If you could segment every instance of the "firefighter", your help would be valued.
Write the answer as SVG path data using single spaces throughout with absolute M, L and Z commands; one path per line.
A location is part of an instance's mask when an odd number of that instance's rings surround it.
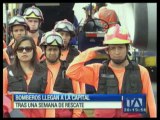
M 15 58 L 15 60 L 12 65 L 10 65 L 7 67 L 3 69 L 3 95 L 10 95 L 11 93 L 13 94 L 18 92 L 33 93 L 42 93 L 49 94 L 53 93 L 53 90 L 51 85 L 52 83 L 52 74 L 44 69 L 43 66 L 39 65 L 36 58 L 37 53 L 36 52 L 36 46 L 33 39 L 31 37 L 27 36 L 23 36 L 17 41 L 14 47 L 13 51 Z M 41 109 L 21 109 L 21 112 L 27 117 L 51 117 L 55 117 L 54 110 L 54 109 L 49 110 Z
M 63 46 L 61 50 L 61 55 L 60 59 L 67 62 L 65 63 L 67 64 L 66 67 L 67 69 L 68 65 L 73 61 L 73 59 L 81 52 L 75 48 L 75 47 L 71 45 L 71 41 L 73 37 L 74 38 L 76 35 L 75 27 L 74 26 L 71 22 L 66 19 L 60 21 L 58 21 L 54 27 L 54 30 L 59 33 L 60 33 L 63 39 Z M 79 83 L 80 87 L 80 92 L 81 94 L 85 94 L 86 93 L 85 84 L 81 82 Z M 81 114 L 85 116 L 87 115 L 83 114 Z
M 9 24 L 9 30 L 10 34 L 12 37 L 12 38 L 8 45 L 9 46 L 13 45 L 15 42 L 17 40 L 22 36 L 27 34 L 27 32 L 29 29 L 27 24 L 26 23 L 25 18 L 24 20 L 23 16 L 17 15 L 18 16 L 14 16 L 10 19 Z
M 4 48 L 4 50 L 7 54 L 9 58 L 11 63 L 13 63 L 14 59 L 13 51 L 15 44 L 18 40 L 19 39 L 23 36 L 27 34 L 27 30 L 29 29 L 27 24 L 26 23 L 25 19 L 21 16 L 17 15 L 17 16 L 12 17 L 9 22 L 9 30 L 13 38 L 7 47 L 8 48 Z M 37 55 L 37 59 L 39 60 L 42 54 L 42 51 L 40 47 L 36 46 Z
M 90 48 L 83 52 L 75 58 L 68 68 L 66 72 L 66 75 L 73 80 L 77 80 L 85 83 L 94 86 L 98 94 L 146 94 L 146 98 L 147 112 L 145 115 L 143 115 L 139 113 L 123 113 L 123 109 L 95 109 L 94 112 L 94 117 L 102 117 L 106 118 L 119 117 L 144 117 L 149 115 L 149 117 L 156 117 L 156 106 L 153 92 L 150 77 L 148 72 L 146 68 L 138 64 L 134 63 L 129 60 L 127 56 L 129 48 L 130 43 L 131 45 L 131 40 L 128 32 L 124 27 L 120 26 L 118 24 L 113 27 L 109 29 L 104 38 L 103 47 L 98 47 Z M 99 51 L 102 51 L 100 50 L 105 50 L 105 52 L 109 55 L 110 59 L 102 64 L 100 63 L 89 64 L 85 66 L 84 64 L 90 60 L 96 57 Z M 112 78 L 108 76 L 113 76 Z
M 36 45 L 39 46 L 41 38 L 42 38 L 43 32 L 44 31 L 40 30 L 40 27 L 42 23 L 44 20 L 42 12 L 38 7 L 32 6 L 33 7 L 26 8 L 24 11 L 23 15 L 24 17 L 27 21 L 27 23 L 30 29 L 29 28 L 28 35 L 31 36 L 34 40 Z
M 66 61 L 67 65 L 66 67 L 68 67 L 68 66 L 73 60 L 80 52 L 80 51 L 75 48 L 75 47 L 70 44 L 71 39 L 74 37 L 75 37 L 76 33 L 75 32 L 75 28 L 73 24 L 66 19 L 62 20 L 58 22 L 57 23 L 54 28 L 54 30 L 61 34 L 62 37 L 64 42 L 62 43 L 64 44 L 61 50 L 61 55 L 60 59 L 64 61 Z M 80 83 L 81 93 L 81 94 L 85 94 L 85 85 L 84 83 Z
M 54 26 L 54 30 L 60 34 L 61 34 L 61 35 L 63 39 L 63 46 L 61 50 L 61 57 L 60 55 L 61 60 L 66 60 L 68 64 L 74 59 L 74 57 L 78 55 L 79 53 L 79 52 L 74 46 L 70 45 L 70 40 L 74 37 L 76 33 L 75 32 L 75 28 L 73 24 L 66 19 L 64 20 L 58 21 L 56 25 Z
M 67 78 L 65 77 L 66 63 L 65 61 L 61 61 L 60 59 L 61 53 L 61 49 L 63 45 L 63 39 L 61 35 L 53 30 L 46 33 L 45 34 L 42 38 L 41 43 L 41 47 L 42 45 L 45 54 L 46 60 L 43 60 L 41 63 L 42 65 L 52 73 L 54 77 L 53 82 L 53 89 L 54 93 L 73 93 L 77 94 L 80 93 L 80 89 L 79 82 L 77 81 L 71 81 Z M 70 109 L 56 109 L 55 112 L 55 117 L 58 118 L 68 118 L 81 117 L 81 110 L 75 109 L 74 110 Z

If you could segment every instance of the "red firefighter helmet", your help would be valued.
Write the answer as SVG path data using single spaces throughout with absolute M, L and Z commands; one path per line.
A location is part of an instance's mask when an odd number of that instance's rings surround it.
M 113 44 L 131 44 L 132 42 L 130 38 L 130 35 L 125 27 L 119 26 L 117 23 L 116 25 L 108 29 L 108 32 L 105 34 L 103 43 L 104 45 Z
M 110 9 L 108 9 L 105 7 L 101 7 L 99 10 L 98 15 L 100 19 L 104 20 L 103 22 L 102 20 L 101 23 L 102 25 L 106 23 L 104 22 L 105 20 L 107 22 L 109 26 L 109 28 L 113 26 L 118 23 L 119 19 L 118 21 L 118 17 L 115 11 Z M 108 29 L 108 25 L 107 27 L 104 27 L 104 29 Z

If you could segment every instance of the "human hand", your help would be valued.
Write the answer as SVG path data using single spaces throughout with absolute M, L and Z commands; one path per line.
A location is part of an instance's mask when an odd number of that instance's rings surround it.
M 107 49 L 108 51 L 108 46 L 104 46 L 102 47 L 97 47 L 89 48 L 94 51 L 95 51 L 97 55 L 105 54 L 104 53 Z

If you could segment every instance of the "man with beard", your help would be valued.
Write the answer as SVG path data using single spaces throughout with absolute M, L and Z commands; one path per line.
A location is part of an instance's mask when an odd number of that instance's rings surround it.
M 146 68 L 138 64 L 131 62 L 127 56 L 129 48 L 129 44 L 131 43 L 130 35 L 129 34 L 125 28 L 120 26 L 118 24 L 108 30 L 104 37 L 103 47 L 98 47 L 90 48 L 83 52 L 78 55 L 69 66 L 66 72 L 67 77 L 71 78 L 73 80 L 77 80 L 84 83 L 89 84 L 95 87 L 97 94 L 146 94 L 146 106 L 147 111 L 145 114 L 137 113 L 125 113 L 124 114 L 123 109 L 95 109 L 94 112 L 94 117 L 106 118 L 121 117 L 131 118 L 132 117 L 156 117 L 156 106 L 153 92 L 150 77 L 148 72 Z M 109 55 L 110 59 L 102 64 L 100 63 L 89 64 L 85 66 L 84 63 L 94 58 L 99 54 L 101 54 L 97 52 L 99 52 L 103 50 Z
M 41 38 L 42 38 L 43 33 L 40 29 L 40 27 L 42 23 L 44 20 L 43 15 L 40 9 L 34 6 L 28 8 L 27 7 L 24 11 L 23 15 L 24 17 L 27 21 L 27 23 L 30 29 L 29 28 L 28 35 L 31 36 L 34 40 L 36 45 L 39 46 Z
M 58 33 L 53 30 L 52 31 L 46 32 L 42 38 L 40 46 L 42 47 L 45 55 L 45 60 L 41 61 L 41 63 L 46 69 L 47 70 L 51 71 L 51 72 L 53 76 L 53 93 L 59 93 L 57 94 L 66 93 L 72 93 L 79 94 L 81 93 L 80 90 L 79 82 L 77 81 L 72 81 L 67 78 L 66 79 L 65 72 L 67 68 L 66 67 L 66 62 L 60 60 L 62 46 L 64 45 L 62 36 Z M 70 118 L 74 117 L 78 118 L 79 117 L 83 117 L 83 115 L 82 110 L 78 109 L 59 109 L 57 110 L 56 108 L 55 113 L 55 118 Z

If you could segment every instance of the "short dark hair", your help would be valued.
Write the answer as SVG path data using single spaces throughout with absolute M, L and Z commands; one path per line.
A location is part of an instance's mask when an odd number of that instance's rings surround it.
M 13 68 L 14 68 L 16 72 L 15 73 L 16 75 L 20 74 L 23 75 L 27 76 L 26 75 L 23 70 L 20 64 L 19 60 L 17 56 L 17 53 L 16 53 L 19 46 L 23 41 L 30 41 L 31 45 L 33 49 L 33 56 L 31 60 L 31 64 L 34 68 L 36 66 L 38 62 L 37 61 L 37 57 L 36 46 L 34 41 L 32 37 L 30 37 L 27 35 L 23 36 L 21 38 L 16 41 L 13 51 L 15 58 L 13 64 Z
M 18 26 L 23 26 L 25 30 L 25 32 L 29 30 L 29 27 L 24 26 L 26 25 L 17 24 L 19 25 L 14 25 L 9 27 L 9 31 L 12 32 L 13 32 L 13 27 Z

